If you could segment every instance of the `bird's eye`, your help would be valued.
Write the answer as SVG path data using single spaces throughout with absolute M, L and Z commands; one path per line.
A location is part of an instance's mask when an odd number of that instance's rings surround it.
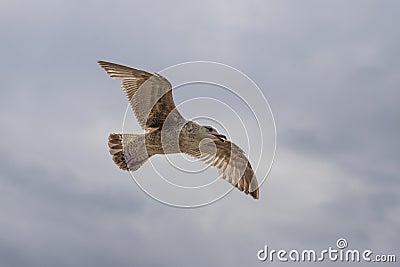
M 205 127 L 207 130 L 211 132 L 212 131 L 214 130 L 210 127 Z

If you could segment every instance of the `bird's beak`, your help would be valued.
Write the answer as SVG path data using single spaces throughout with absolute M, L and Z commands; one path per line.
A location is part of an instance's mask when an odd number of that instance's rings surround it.
M 227 140 L 226 136 L 221 134 L 212 134 L 220 140 L 220 141 L 225 142 L 223 141 Z

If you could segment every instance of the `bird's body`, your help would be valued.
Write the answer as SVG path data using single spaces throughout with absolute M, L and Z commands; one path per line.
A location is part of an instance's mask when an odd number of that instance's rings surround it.
M 259 193 L 258 184 L 250 164 L 243 151 L 235 144 L 227 140 L 225 136 L 220 134 L 210 126 L 204 126 L 190 120 L 185 119 L 177 110 L 172 97 L 172 87 L 168 80 L 160 75 L 108 62 L 99 61 L 100 66 L 104 68 L 111 78 L 122 80 L 122 86 L 126 94 L 139 123 L 146 132 L 142 134 L 136 134 L 114 133 L 109 135 L 109 142 L 110 152 L 115 163 L 123 170 L 136 171 L 153 155 L 162 154 L 184 153 L 199 159 L 216 167 L 222 177 L 240 190 L 258 199 Z

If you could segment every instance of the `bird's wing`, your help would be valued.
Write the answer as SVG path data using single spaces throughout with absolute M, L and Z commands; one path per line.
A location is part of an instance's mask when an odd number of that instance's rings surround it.
M 177 110 L 172 95 L 172 87 L 169 81 L 159 74 L 154 74 L 141 70 L 112 63 L 102 61 L 98 61 L 99 65 L 114 79 L 122 80 L 121 84 L 130 103 L 132 109 L 142 128 L 148 131 L 157 128 L 161 128 L 166 118 L 169 116 L 168 120 L 172 119 L 172 122 L 177 122 L 184 119 Z
M 259 194 L 258 183 L 251 165 L 244 152 L 239 146 L 229 141 L 213 141 L 210 139 L 203 139 L 197 148 L 182 149 L 184 153 L 188 154 L 201 160 L 206 163 L 216 167 L 220 175 L 226 180 L 241 191 L 242 191 L 246 194 L 250 194 L 254 199 L 259 199 Z

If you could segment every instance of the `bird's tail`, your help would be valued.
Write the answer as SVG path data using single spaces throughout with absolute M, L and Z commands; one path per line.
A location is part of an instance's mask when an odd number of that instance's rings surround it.
M 145 134 L 130 134 L 114 133 L 110 133 L 108 140 L 109 151 L 112 156 L 114 162 L 120 169 L 130 171 L 135 171 L 141 167 L 148 159 L 150 157 L 146 151 L 145 138 Z

